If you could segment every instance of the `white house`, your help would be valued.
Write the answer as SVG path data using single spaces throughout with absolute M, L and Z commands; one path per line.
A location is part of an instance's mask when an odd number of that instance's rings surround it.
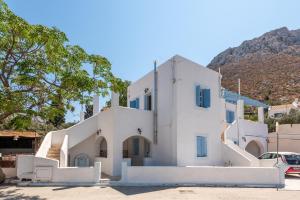
M 292 109 L 295 110 L 300 110 L 300 104 L 298 98 L 297 98 L 290 104 L 285 104 L 281 105 L 271 106 L 269 108 L 268 114 L 270 118 L 272 118 L 279 119 L 285 115 L 289 114 Z
M 128 87 L 128 107 L 120 107 L 118 101 L 118 94 L 112 92 L 112 107 L 97 114 L 98 108 L 94 111 L 94 116 L 67 129 L 48 133 L 45 138 L 37 154 L 33 157 L 20 157 L 20 162 L 28 163 L 18 168 L 18 177 L 23 178 L 29 178 L 35 181 L 70 182 L 97 182 L 100 178 L 100 172 L 113 176 L 122 176 L 121 181 L 135 183 L 139 182 L 150 183 L 199 183 L 200 179 L 204 183 L 282 184 L 282 180 L 278 181 L 278 170 L 273 168 L 262 168 L 255 157 L 266 151 L 267 126 L 263 122 L 263 109 L 259 107 L 259 122 L 243 120 L 244 99 L 240 98 L 233 100 L 229 98 L 221 87 L 221 75 L 216 72 L 180 56 L 176 55 L 135 82 Z M 225 175 L 220 178 L 213 175 L 216 171 Z M 255 174 L 251 177 L 243 178 L 245 174 Z M 234 175 L 230 176 L 234 170 L 227 166 L 235 166 Z M 248 150 L 253 156 L 244 150 Z M 168 175 L 171 171 L 174 175 Z M 228 114 L 231 108 L 232 113 Z

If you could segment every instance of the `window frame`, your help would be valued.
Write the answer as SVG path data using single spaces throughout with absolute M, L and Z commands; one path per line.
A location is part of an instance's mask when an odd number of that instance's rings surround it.
M 195 155 L 197 159 L 207 159 L 209 155 L 209 139 L 208 135 L 204 134 L 196 134 L 196 135 L 195 139 L 196 137 L 195 143 L 196 147 L 195 145 Z M 198 137 L 202 137 L 206 139 L 206 155 L 204 156 L 198 156 Z
M 193 94 L 194 98 L 194 104 L 195 108 L 202 110 L 207 110 L 211 108 L 212 106 L 212 89 L 206 85 L 198 82 L 195 82 L 194 85 L 194 91 L 193 89 L 194 96 Z M 210 91 L 210 106 L 208 107 L 204 107 L 204 95 L 203 97 L 204 93 L 203 90 L 206 90 L 204 89 L 209 89 Z M 197 105 L 197 86 L 200 86 L 200 92 L 202 101 L 200 101 L 201 105 L 202 106 Z

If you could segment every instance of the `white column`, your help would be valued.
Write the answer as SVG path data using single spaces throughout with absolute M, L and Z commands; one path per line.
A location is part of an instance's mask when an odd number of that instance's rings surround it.
M 84 112 L 82 111 L 80 111 L 80 122 L 83 121 L 84 121 Z
M 244 101 L 242 100 L 238 100 L 237 103 L 237 115 L 238 119 L 244 119 Z
M 99 111 L 99 106 L 100 108 L 99 103 L 99 96 L 98 95 L 94 95 L 93 100 L 93 115 L 97 114 Z
M 258 107 L 258 120 L 260 123 L 264 123 L 264 108 L 262 107 Z
M 111 95 L 111 107 L 115 107 L 119 106 L 119 93 L 112 92 Z

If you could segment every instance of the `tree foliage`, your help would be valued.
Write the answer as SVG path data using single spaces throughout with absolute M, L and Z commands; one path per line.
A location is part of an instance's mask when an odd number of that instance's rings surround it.
M 117 92 L 118 90 L 120 95 L 119 98 L 119 105 L 122 106 L 127 107 L 127 90 L 128 86 L 132 83 L 131 82 L 127 80 L 123 81 L 122 80 L 118 80 L 118 86 L 119 86 L 117 90 Z M 110 107 L 111 105 L 111 100 L 110 100 L 106 102 L 106 107 Z
M 280 119 L 268 118 L 265 121 L 265 122 L 268 126 L 269 133 L 270 132 L 274 132 L 276 129 L 276 122 L 278 122 L 280 124 L 300 124 L 300 112 L 299 110 L 291 109 L 289 113 L 290 114 L 284 114 Z
M 92 92 L 103 96 L 107 95 L 109 89 L 117 91 L 121 88 L 120 83 L 120 79 L 115 78 L 111 72 L 111 65 L 107 59 L 99 55 L 91 55 L 87 53 L 79 46 L 69 44 L 66 35 L 55 27 L 51 28 L 41 25 L 32 25 L 28 23 L 23 19 L 15 15 L 2 0 L 0 0 L 0 106 L 0 125 L 7 120 L 20 120 L 25 118 L 27 122 L 34 116 L 39 116 L 44 119 L 57 121 L 56 117 L 60 116 L 65 112 L 73 109 L 72 102 L 78 101 L 82 104 L 86 104 L 91 101 Z
M 88 119 L 89 117 L 93 116 L 93 105 L 91 104 L 86 104 L 85 106 L 84 119 Z

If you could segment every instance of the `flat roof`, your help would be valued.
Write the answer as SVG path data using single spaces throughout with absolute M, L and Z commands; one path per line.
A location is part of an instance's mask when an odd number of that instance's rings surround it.
M 36 132 L 32 131 L 23 131 L 7 130 L 0 130 L 0 137 L 18 137 L 33 138 L 37 138 L 41 136 Z
M 266 104 L 257 100 L 253 99 L 250 98 L 245 96 L 239 95 L 239 94 L 228 90 L 224 88 L 223 97 L 227 102 L 236 104 L 239 99 L 244 100 L 244 104 L 256 107 L 260 107 L 267 108 L 270 106 Z

